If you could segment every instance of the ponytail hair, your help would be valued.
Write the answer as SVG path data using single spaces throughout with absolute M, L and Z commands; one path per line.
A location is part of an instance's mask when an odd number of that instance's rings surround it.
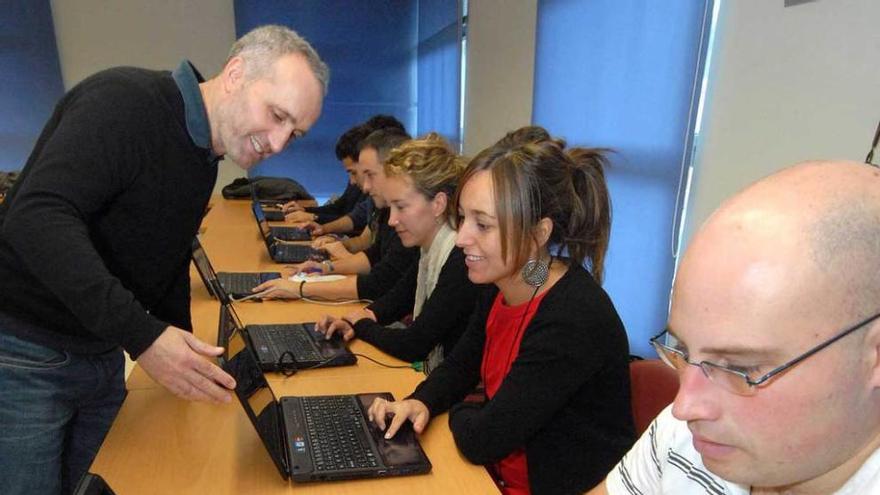
M 543 218 L 548 218 L 553 226 L 548 243 L 555 246 L 555 256 L 565 252 L 572 263 L 582 264 L 589 259 L 589 268 L 595 280 L 601 284 L 604 272 L 604 261 L 610 237 L 611 217 L 610 199 L 605 180 L 604 170 L 608 162 L 605 156 L 610 150 L 597 148 L 574 148 L 566 150 L 564 141 L 542 136 L 531 126 L 527 132 L 514 131 L 491 147 L 480 152 L 469 164 L 463 175 L 453 202 L 456 211 L 464 184 L 478 172 L 489 171 L 492 177 L 501 239 L 501 252 L 505 262 L 512 260 L 512 266 L 521 267 L 527 262 L 531 243 L 535 241 L 535 228 Z M 540 136 L 534 142 L 522 136 Z
M 589 148 L 574 148 L 566 152 L 571 161 L 571 179 L 572 187 L 566 224 L 567 228 L 564 237 L 560 239 L 560 244 L 565 246 L 571 258 L 581 263 L 585 260 L 589 260 L 594 278 L 601 284 L 604 274 L 604 261 L 610 239 L 611 219 L 611 201 L 605 177 L 604 169 L 608 166 L 607 149 Z

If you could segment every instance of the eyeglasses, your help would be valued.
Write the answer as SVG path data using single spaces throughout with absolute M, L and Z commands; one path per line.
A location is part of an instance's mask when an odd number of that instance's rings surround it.
M 763 384 L 775 376 L 790 368 L 857 330 L 880 318 L 880 312 L 846 329 L 795 358 L 777 367 L 755 380 L 751 379 L 746 371 L 716 364 L 708 361 L 692 362 L 686 352 L 661 342 L 661 338 L 668 335 L 668 329 L 651 338 L 650 342 L 663 362 L 678 371 L 682 371 L 687 364 L 699 367 L 707 378 L 714 383 L 736 394 L 746 396 L 754 395 L 757 391 L 757 387 Z

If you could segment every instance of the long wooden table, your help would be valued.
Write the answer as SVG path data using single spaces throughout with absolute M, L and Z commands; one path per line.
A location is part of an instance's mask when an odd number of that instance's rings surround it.
M 199 494 L 302 493 L 360 494 L 499 493 L 484 468 L 470 464 L 459 453 L 453 442 L 446 415 L 435 418 L 420 440 L 433 465 L 429 475 L 319 483 L 296 484 L 282 479 L 238 402 L 220 406 L 177 399 L 154 381 L 136 365 L 127 382 L 128 396 L 90 470 L 105 477 L 110 486 L 119 494 Z M 306 370 L 287 378 L 277 373 L 266 375 L 276 396 L 299 396 L 389 391 L 399 398 L 408 395 L 425 376 L 411 369 L 389 369 L 361 358 L 355 366 Z M 269 258 L 250 212 L 250 202 L 214 198 L 212 210 L 205 219 L 202 242 L 216 269 L 224 271 L 277 271 L 280 267 Z M 297 301 L 268 301 L 261 303 L 236 303 L 236 310 L 245 324 L 314 321 L 324 314 L 343 315 L 359 307 L 355 305 L 325 306 Z M 196 272 L 191 270 L 194 334 L 205 341 L 216 342 L 220 303 L 210 298 Z M 351 350 L 390 365 L 406 364 L 361 341 L 355 340 L 350 345 Z

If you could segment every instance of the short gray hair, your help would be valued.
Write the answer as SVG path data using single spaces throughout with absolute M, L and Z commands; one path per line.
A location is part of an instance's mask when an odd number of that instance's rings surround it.
M 321 85 L 325 96 L 327 94 L 330 74 L 329 68 L 320 58 L 318 54 L 306 40 L 291 29 L 280 25 L 265 25 L 252 30 L 240 38 L 233 44 L 226 62 L 237 56 L 242 56 L 245 60 L 245 74 L 248 79 L 259 77 L 267 73 L 269 68 L 279 57 L 292 53 L 301 54 L 306 60 L 314 75 Z

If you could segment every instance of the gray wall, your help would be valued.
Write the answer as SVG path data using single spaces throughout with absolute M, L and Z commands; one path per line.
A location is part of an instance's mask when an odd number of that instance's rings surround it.
M 126 65 L 158 69 L 173 70 L 184 57 L 190 59 L 205 77 L 210 78 L 221 70 L 235 37 L 233 0 L 130 0 L 122 1 L 100 0 L 52 0 L 51 4 L 63 79 L 66 90 L 94 72 L 113 66 Z M 243 171 L 230 161 L 225 160 L 221 162 L 217 190 L 237 177 L 244 176 Z
M 472 156 L 501 137 L 508 131 L 531 123 L 532 107 L 537 0 L 476 0 L 470 2 L 468 16 L 467 61 L 465 112 L 464 150 L 466 155 Z
M 709 102 L 698 147 L 685 233 L 685 242 L 723 200 L 746 185 L 785 166 L 808 159 L 841 158 L 863 161 L 880 115 L 880 3 L 876 0 L 822 0 L 786 8 L 781 0 L 723 0 L 720 16 L 721 21 L 711 71 Z

